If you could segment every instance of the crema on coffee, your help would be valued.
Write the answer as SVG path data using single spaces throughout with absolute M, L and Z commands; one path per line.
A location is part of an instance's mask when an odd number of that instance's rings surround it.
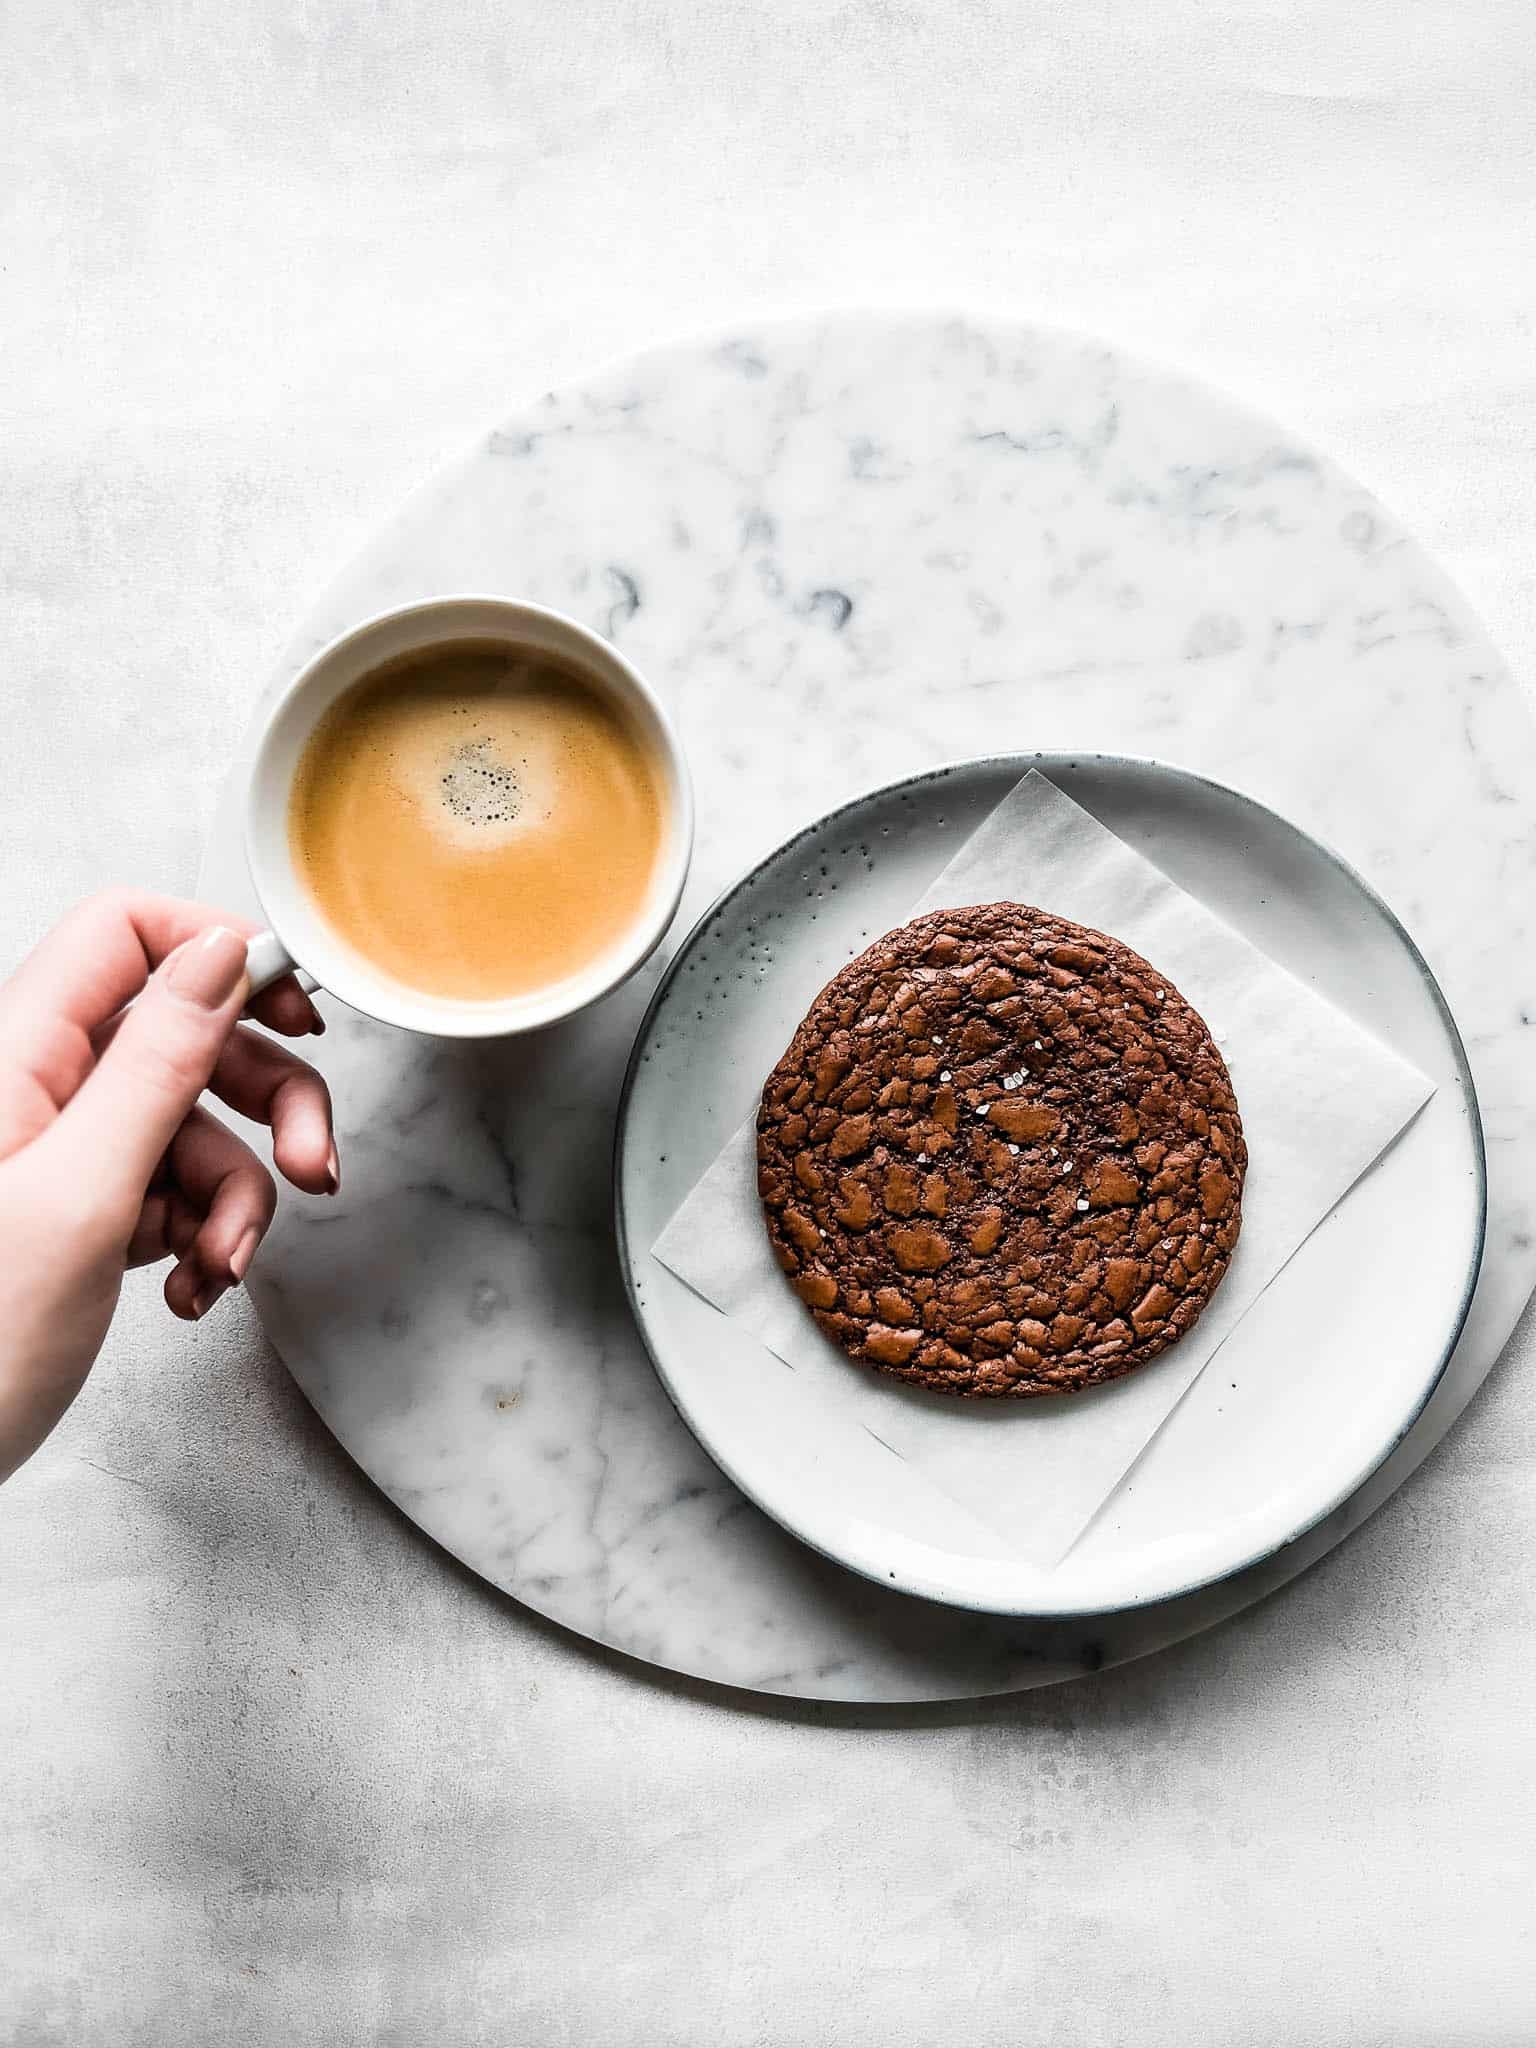
M 320 719 L 301 757 L 289 803 L 289 835 L 295 866 L 333 931 L 377 968 L 416 990 L 438 997 L 496 1001 L 551 988 L 603 956 L 641 914 L 656 871 L 666 826 L 665 769 L 622 710 L 580 674 L 542 654 L 490 640 L 455 642 L 398 658 L 353 684 Z

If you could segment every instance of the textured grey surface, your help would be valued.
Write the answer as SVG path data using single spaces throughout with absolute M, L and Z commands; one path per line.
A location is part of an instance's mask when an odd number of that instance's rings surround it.
M 1286 1593 L 1198 1642 L 1067 1689 L 964 1710 L 768 1709 L 647 1675 L 533 1622 L 444 1562 L 362 1483 L 309 1420 L 239 1302 L 194 1335 L 166 1322 L 142 1282 L 79 1409 L 0 1503 L 0 2039 L 26 2044 L 374 2042 L 985 2043 L 1523 2044 L 1536 2035 L 1533 1743 L 1535 1472 L 1529 1324 L 1449 1442 L 1363 1532 Z M 828 298 L 1010 303 L 1186 363 L 1308 430 L 1381 491 L 1462 582 L 1519 671 L 1536 666 L 1536 400 L 1529 299 L 1536 21 L 1521 0 L 1169 5 L 650 4 L 150 7 L 13 2 L 0 31 L 6 150 L 0 360 L 5 805 L 0 806 L 0 954 L 12 958 L 72 896 L 110 878 L 186 887 L 235 725 L 314 588 L 401 493 L 520 395 L 659 334 Z

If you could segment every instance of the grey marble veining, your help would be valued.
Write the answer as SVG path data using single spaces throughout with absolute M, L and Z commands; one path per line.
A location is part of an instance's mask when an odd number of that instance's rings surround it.
M 1283 1581 L 1367 1514 L 1443 1434 L 1493 1361 L 1536 1277 L 1536 1093 L 1524 975 L 1536 899 L 1536 731 L 1501 663 L 1442 577 L 1363 489 L 1272 424 L 1100 346 L 1005 324 L 846 315 L 660 352 L 527 407 L 406 507 L 317 605 L 283 671 L 369 611 L 437 590 L 499 590 L 559 606 L 611 635 L 671 699 L 696 771 L 700 846 L 682 923 L 754 854 L 856 789 L 941 759 L 1010 746 L 1153 753 L 1245 787 L 1338 847 L 1394 905 L 1427 953 L 1468 1037 L 1490 1146 L 1491 1229 L 1483 1282 L 1453 1368 L 1416 1431 L 1361 1496 L 1281 1559 L 1209 1593 L 1084 1628 L 984 1622 L 882 1594 L 801 1550 L 735 1495 L 672 1414 L 629 1325 L 615 1271 L 608 1211 L 608 1147 L 620 1068 L 649 984 L 637 984 L 581 1024 L 513 1045 L 450 1048 L 406 1039 L 339 1012 L 322 1052 L 342 1127 L 347 1183 L 338 1205 L 290 1203 L 251 1288 L 297 1381 L 356 1459 L 419 1524 L 491 1580 L 572 1627 L 660 1664 L 767 1691 L 863 1700 L 947 1697 L 1049 1681 L 1183 1636 Z M 236 804 L 226 803 L 204 873 L 206 894 L 242 894 Z

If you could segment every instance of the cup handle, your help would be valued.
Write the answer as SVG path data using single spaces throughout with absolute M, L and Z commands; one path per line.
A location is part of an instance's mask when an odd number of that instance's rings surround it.
M 273 931 L 265 929 L 247 942 L 246 957 L 250 996 L 254 996 L 283 977 L 291 974 L 308 994 L 319 986 L 313 977 L 296 967 L 296 963 Z

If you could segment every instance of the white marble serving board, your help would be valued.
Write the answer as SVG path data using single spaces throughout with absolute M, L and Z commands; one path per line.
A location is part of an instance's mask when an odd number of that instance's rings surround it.
M 1090 1624 L 993 1621 L 889 1595 L 802 1549 L 733 1491 L 675 1417 L 629 1323 L 613 1257 L 608 1180 L 612 1112 L 625 1053 L 656 970 L 576 1028 L 495 1047 L 414 1042 L 339 1011 L 319 1052 L 337 1098 L 346 1183 L 337 1204 L 290 1199 L 250 1284 L 269 1332 L 307 1396 L 360 1465 L 422 1528 L 499 1587 L 580 1632 L 660 1665 L 763 1691 L 866 1701 L 959 1697 L 1049 1681 L 1173 1641 L 1243 1606 L 1317 1558 L 1386 1497 L 1453 1421 L 1494 1360 L 1536 1279 L 1536 730 L 1517 688 L 1453 589 L 1367 492 L 1270 421 L 1097 343 L 999 321 L 841 314 L 658 351 L 526 407 L 405 506 L 318 603 L 268 686 L 276 690 L 313 649 L 372 610 L 436 591 L 495 590 L 552 604 L 609 633 L 661 689 L 679 716 L 699 787 L 699 851 L 679 930 L 749 859 L 852 792 L 946 758 L 1005 749 L 1074 748 L 1152 754 L 1243 786 L 1338 848 L 1384 894 L 1420 942 L 1456 1013 L 1472 1055 L 1489 1145 L 1490 1229 L 1482 1282 L 1458 1354 L 1429 1409 L 1387 1465 L 1347 1506 L 1275 1560 L 1215 1589 Z M 203 870 L 206 894 L 245 901 L 237 768 Z

